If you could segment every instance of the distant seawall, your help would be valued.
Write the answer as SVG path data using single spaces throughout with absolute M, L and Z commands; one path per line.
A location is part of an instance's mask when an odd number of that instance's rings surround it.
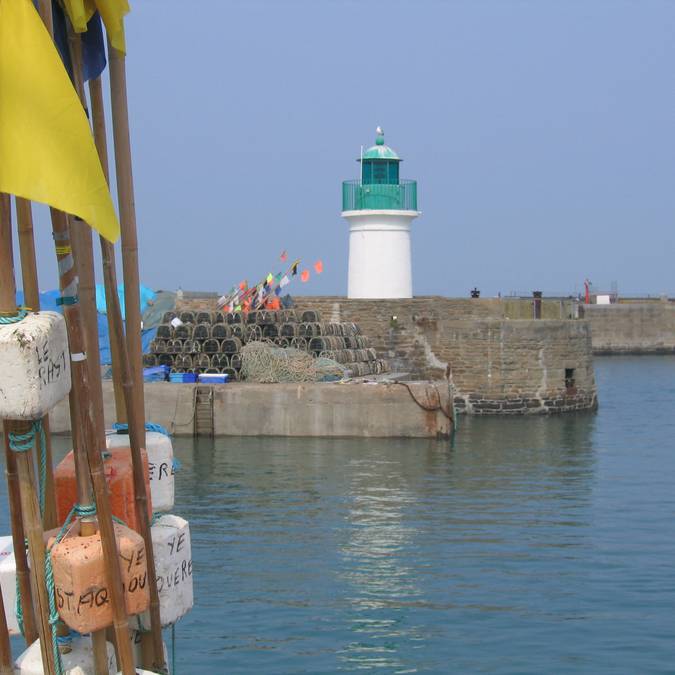
M 675 354 L 675 304 L 667 301 L 656 301 L 652 302 L 636 302 L 607 305 L 584 305 L 579 307 L 591 325 L 593 352 L 599 355 L 624 354 Z
M 462 413 L 507 415 L 557 413 L 596 408 L 597 396 L 592 359 L 590 324 L 586 321 L 574 319 L 574 304 L 567 300 L 545 300 L 542 305 L 542 320 L 532 320 L 532 301 L 515 299 L 456 299 L 432 296 L 397 300 L 359 300 L 326 296 L 294 296 L 296 310 L 319 309 L 325 322 L 356 322 L 370 339 L 379 357 L 387 360 L 393 372 L 406 373 L 413 379 L 445 380 L 453 388 L 455 407 Z M 213 299 L 193 299 L 180 304 L 185 309 L 215 309 Z

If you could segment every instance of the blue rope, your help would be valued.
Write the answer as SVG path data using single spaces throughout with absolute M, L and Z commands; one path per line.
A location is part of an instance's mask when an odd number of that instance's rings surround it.
M 20 632 L 22 636 L 25 636 L 23 610 L 19 581 L 17 575 L 16 580 L 16 585 L 15 612 L 17 617 L 17 621 Z M 24 548 L 27 549 L 27 538 L 24 541 Z
M 45 580 L 49 601 L 49 615 L 48 620 L 51 627 L 53 651 L 56 675 L 63 675 L 63 667 L 59 647 L 71 644 L 73 636 L 78 634 L 71 630 L 67 636 L 61 636 L 57 635 L 59 625 L 61 621 L 57 610 L 51 553 L 54 545 L 58 544 L 63 538 L 75 516 L 82 517 L 88 517 L 96 515 L 96 504 L 86 505 L 75 504 L 69 513 L 51 547 L 46 551 L 45 562 Z M 21 606 L 17 583 L 17 607 Z M 21 627 L 24 616 L 21 616 Z
M 51 554 L 54 545 L 58 544 L 66 533 L 75 514 L 80 510 L 89 512 L 92 507 L 80 507 L 78 504 L 74 505 L 63 524 L 52 545 L 46 552 L 45 561 L 45 579 L 49 601 L 49 623 L 51 627 L 52 639 L 52 647 L 53 651 L 56 675 L 62 675 L 63 669 L 59 647 L 60 639 L 57 633 L 58 625 L 60 620 L 56 604 L 53 571 L 51 560 Z
M 36 429 L 34 424 L 27 433 L 21 433 L 9 432 L 9 441 L 10 449 L 17 453 L 28 452 L 33 448 Z
M 171 436 L 168 430 L 161 425 L 154 423 L 149 422 L 145 424 L 145 430 L 147 431 L 160 433 L 167 436 Z M 128 424 L 122 423 L 114 423 L 112 426 L 114 430 L 123 432 L 128 431 Z
M 9 444 L 11 449 L 15 452 L 28 452 L 34 447 L 36 435 L 39 437 L 39 455 L 38 460 L 40 472 L 38 490 L 40 510 L 42 516 L 44 517 L 45 507 L 45 499 L 47 475 L 46 438 L 42 420 L 38 420 L 32 424 L 31 428 L 25 433 L 21 434 L 13 432 L 9 432 Z
M 29 313 L 25 307 L 22 307 L 17 309 L 16 315 L 10 316 L 0 316 L 0 325 L 8 325 L 12 324 L 17 323 L 24 319 Z

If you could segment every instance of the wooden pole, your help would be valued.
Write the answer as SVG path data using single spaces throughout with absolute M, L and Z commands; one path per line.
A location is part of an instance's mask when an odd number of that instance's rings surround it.
M 92 417 L 97 447 L 104 450 L 106 445 L 98 331 L 92 233 L 91 228 L 78 217 L 69 216 L 69 224 L 74 254 L 80 278 L 79 295 L 84 328 L 92 411 Z M 68 21 L 68 39 L 73 75 L 73 82 L 83 108 L 88 113 L 83 80 L 81 40 Z M 96 675 L 107 675 L 108 668 L 107 663 L 106 631 L 102 629 L 91 634 Z M 84 461 L 77 476 L 78 486 L 78 500 L 81 505 L 88 505 L 92 504 L 86 455 L 81 445 L 79 449 Z M 91 536 L 97 532 L 96 519 L 83 519 L 81 521 L 80 536 Z
M 22 279 L 25 305 L 35 311 L 39 311 L 40 307 L 39 289 L 33 230 L 33 221 L 30 201 L 22 198 L 17 197 L 15 201 L 17 214 Z M 45 501 L 45 507 L 43 517 L 43 526 L 46 531 L 57 527 L 57 516 L 53 469 L 51 435 L 49 425 L 49 418 L 47 414 L 42 421 L 46 444 L 46 463 L 47 467 L 46 484 L 43 488 Z
M 0 675 L 13 675 L 14 671 L 12 665 L 12 660 L 11 649 L 4 605 L 4 600 L 0 590 Z
M 32 644 L 38 637 L 37 629 L 32 600 L 32 594 L 27 556 L 26 552 L 18 473 L 15 456 L 9 445 L 8 431 L 5 427 L 5 454 L 11 529 L 16 567 L 16 572 L 22 612 L 24 629 L 24 638 L 27 645 Z
M 127 362 L 125 367 L 125 354 L 121 353 L 125 396 L 130 435 L 137 518 L 146 546 L 146 556 L 149 568 L 148 583 L 150 598 L 151 644 L 144 641 L 144 666 L 163 672 L 166 668 L 164 656 L 158 598 L 150 524 L 147 511 L 147 500 L 144 471 L 141 456 L 141 447 L 145 447 L 145 419 L 142 362 L 140 295 L 137 233 L 132 172 L 125 63 L 125 55 L 117 51 L 108 40 L 110 80 L 118 200 L 121 224 L 123 271 L 125 291 Z M 116 294 L 112 301 L 119 306 Z
M 132 378 L 137 394 L 136 407 L 133 411 L 127 410 L 128 416 L 136 415 L 144 430 L 145 418 L 143 387 L 141 326 L 139 269 L 136 219 L 133 184 L 126 84 L 125 55 L 117 51 L 108 41 L 110 84 L 117 187 L 121 229 L 123 274 L 125 294 L 126 339 Z
M 33 608 L 30 576 L 25 546 L 25 538 L 22 514 L 18 469 L 14 452 L 10 449 L 7 424 L 4 424 L 6 470 L 9 507 L 18 586 L 21 597 L 21 606 L 24 622 L 24 635 L 27 645 L 32 644 L 38 637 L 36 622 Z M 15 301 L 15 297 L 10 297 L 15 288 L 13 261 L 11 257 L 12 242 L 10 201 L 9 196 L 0 194 L 0 242 L 9 248 L 9 252 L 5 251 L 5 256 L 10 255 L 11 264 L 0 266 L 0 289 L 6 289 L 7 293 L 4 297 L 4 302 L 11 313 L 11 306 Z
M 93 413 L 86 360 L 86 348 L 82 329 L 79 303 L 77 299 L 78 283 L 74 268 L 59 270 L 60 290 L 75 299 L 75 303 L 63 305 L 71 355 L 77 355 L 76 359 L 71 359 L 73 389 L 71 401 L 75 404 L 71 410 L 78 418 L 72 426 L 73 433 L 80 438 L 85 449 L 97 504 L 99 526 L 113 613 L 113 627 L 116 640 L 119 665 L 123 675 L 134 675 L 135 670 L 128 629 L 128 625 L 117 545 L 115 537 L 107 485 L 101 455 L 102 447 L 97 444 L 96 431 L 92 417 Z M 54 236 L 57 247 L 57 260 L 62 261 L 69 253 L 65 252 L 71 243 L 66 214 L 52 208 L 51 213 Z M 53 28 L 51 12 L 51 1 L 39 0 L 39 12 L 53 40 Z
M 45 554 L 44 537 L 37 495 L 35 491 L 32 473 L 32 458 L 30 453 L 24 452 L 15 453 L 10 450 L 14 455 L 18 476 L 20 501 L 30 558 L 30 580 L 37 611 L 37 626 L 44 670 L 50 675 L 54 673 L 54 660 L 51 645 L 51 628 L 48 621 L 49 613 L 48 595 L 45 580 Z M 16 290 L 14 276 L 10 198 L 3 193 L 0 197 L 0 314 L 11 315 L 16 314 Z M 24 434 L 31 430 L 31 421 L 5 420 L 4 427 L 8 433 Z M 21 541 L 20 548 L 24 547 Z
M 121 363 L 120 349 L 125 348 L 124 339 L 124 327 L 122 321 L 117 322 L 112 312 L 111 301 L 113 294 L 117 294 L 117 282 L 115 252 L 114 246 L 103 237 L 99 237 L 101 249 L 104 281 L 106 297 L 106 312 L 109 331 L 116 416 L 118 422 L 124 423 L 128 421 L 122 386 Z M 92 112 L 92 122 L 96 146 L 106 180 L 109 184 L 109 176 L 107 142 L 101 77 L 89 80 L 89 90 Z
M 93 418 L 94 413 L 88 376 L 89 372 L 86 362 L 85 341 L 82 329 L 79 302 L 64 305 L 71 354 L 73 391 L 79 418 L 76 422 L 80 429 L 82 443 L 85 450 L 96 499 L 99 525 L 113 612 L 113 624 L 122 671 L 126 675 L 134 675 L 134 665 L 128 631 L 128 625 L 117 545 L 115 537 L 108 491 L 101 454 L 102 448 L 99 444 Z M 57 254 L 59 261 L 68 255 L 69 233 L 65 214 L 52 209 L 52 222 L 56 244 L 59 248 Z M 60 275 L 60 286 L 62 293 L 76 296 L 78 290 L 75 269 L 73 268 Z M 78 493 L 83 490 L 78 477 Z

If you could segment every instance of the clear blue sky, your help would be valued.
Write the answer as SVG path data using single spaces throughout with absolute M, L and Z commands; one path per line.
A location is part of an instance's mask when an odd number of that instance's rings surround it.
M 465 295 L 476 284 L 484 293 L 579 290 L 585 277 L 604 286 L 616 279 L 622 292 L 675 293 L 675 2 L 652 0 L 433 1 L 429 0 L 235 0 L 134 0 L 127 22 L 129 96 L 142 280 L 154 288 L 224 290 L 245 277 L 252 281 L 280 268 L 277 255 L 284 249 L 308 263 L 323 259 L 324 274 L 288 288 L 293 293 L 346 294 L 348 226 L 340 217 L 341 180 L 358 177 L 359 147 L 373 143 L 377 124 L 384 128 L 386 141 L 403 156 L 402 177 L 418 179 L 421 217 L 413 223 L 413 277 L 415 294 Z M 38 219 L 42 289 L 55 287 L 57 276 L 43 208 Z

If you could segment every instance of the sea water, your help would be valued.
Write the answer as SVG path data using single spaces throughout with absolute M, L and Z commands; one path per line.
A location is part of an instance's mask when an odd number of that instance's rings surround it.
M 176 625 L 176 673 L 329 673 L 358 670 L 385 673 L 675 673 L 675 357 L 612 357 L 595 359 L 600 405 L 598 412 L 543 418 L 462 418 L 455 444 L 433 441 L 278 439 L 261 438 L 175 439 L 175 453 L 183 466 L 176 476 L 176 513 L 191 522 L 196 608 Z M 2 530 L 9 532 L 6 501 L 3 497 Z

